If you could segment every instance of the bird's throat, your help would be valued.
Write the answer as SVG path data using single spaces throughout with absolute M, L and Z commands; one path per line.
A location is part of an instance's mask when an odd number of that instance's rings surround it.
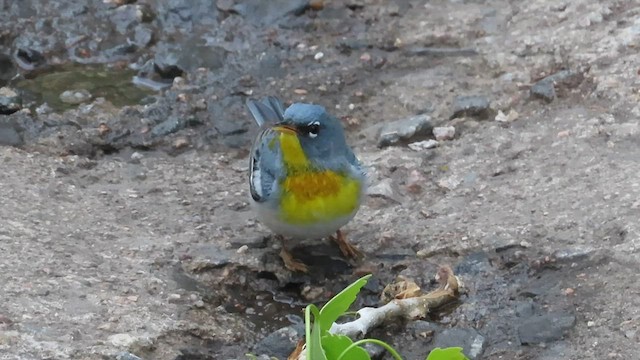
M 310 164 L 301 146 L 299 139 L 295 133 L 287 132 L 279 132 L 279 142 L 283 161 L 287 169 L 293 169 L 308 168 Z

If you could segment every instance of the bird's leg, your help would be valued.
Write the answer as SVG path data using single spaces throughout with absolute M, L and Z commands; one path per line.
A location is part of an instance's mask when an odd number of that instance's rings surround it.
M 307 265 L 295 259 L 289 251 L 286 246 L 285 240 L 283 236 L 277 235 L 278 240 L 280 240 L 281 244 L 281 249 L 279 255 L 283 261 L 286 268 L 291 271 L 307 273 L 308 269 Z
M 356 247 L 349 243 L 347 239 L 341 231 L 342 230 L 337 230 L 336 235 L 331 237 L 334 242 L 338 245 L 343 255 L 348 258 L 357 258 L 362 256 L 362 254 Z

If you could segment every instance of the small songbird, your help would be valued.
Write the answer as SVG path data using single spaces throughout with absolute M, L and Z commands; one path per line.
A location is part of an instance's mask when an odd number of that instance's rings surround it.
M 335 234 L 333 238 L 345 257 L 358 257 L 360 253 L 339 230 L 354 217 L 360 206 L 366 190 L 366 176 L 359 161 L 347 144 L 343 128 L 339 120 L 329 114 L 322 106 L 295 102 L 285 110 L 280 100 L 274 97 L 265 97 L 262 101 L 248 100 L 247 105 L 256 122 L 261 128 L 251 150 L 250 169 L 250 194 L 259 220 L 268 227 L 283 241 L 280 255 L 289 270 L 307 272 L 307 265 L 293 258 L 284 244 L 284 238 L 303 239 L 318 239 Z

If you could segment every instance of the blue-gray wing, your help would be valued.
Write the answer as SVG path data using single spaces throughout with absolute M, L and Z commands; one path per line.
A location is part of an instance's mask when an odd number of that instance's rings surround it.
M 253 145 L 250 157 L 250 192 L 253 199 L 257 202 L 265 202 L 273 193 L 277 184 L 276 182 L 280 165 L 279 144 L 278 146 L 275 132 L 270 127 L 264 127 L 258 135 Z
M 246 104 L 258 126 L 262 126 L 266 123 L 275 123 L 283 121 L 284 107 L 280 100 L 276 97 L 268 96 L 259 101 L 251 99 L 247 100 Z

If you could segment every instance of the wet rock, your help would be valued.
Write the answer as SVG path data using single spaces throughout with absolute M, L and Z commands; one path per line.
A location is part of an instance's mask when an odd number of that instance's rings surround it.
M 17 69 L 11 57 L 8 55 L 0 53 L 0 86 L 4 85 L 16 75 Z
M 27 46 L 17 46 L 17 49 L 14 54 L 14 59 L 17 64 L 22 68 L 26 70 L 32 70 L 39 66 L 43 65 L 46 61 L 44 55 L 39 51 L 26 45 Z
M 475 252 L 465 257 L 455 268 L 455 273 L 460 275 L 464 274 L 475 275 L 488 272 L 491 270 L 491 265 L 489 257 L 487 253 L 483 252 Z
M 13 125 L 0 119 L 0 146 L 15 146 L 17 147 L 23 145 L 23 138 Z
M 88 90 L 84 89 L 79 89 L 77 90 L 67 90 L 60 94 L 59 98 L 63 103 L 72 104 L 80 104 L 91 100 L 92 96 Z
M 490 111 L 490 102 L 486 97 L 482 96 L 459 96 L 455 98 L 453 106 L 453 114 L 451 118 L 465 117 L 488 118 Z
M 378 147 L 382 148 L 393 145 L 397 145 L 402 143 L 415 142 L 430 136 L 433 128 L 430 116 L 424 114 L 408 118 L 395 121 L 384 125 L 381 129 L 378 138 Z
M 465 354 L 470 360 L 478 359 L 481 356 L 484 349 L 485 338 L 474 329 L 472 328 L 449 328 L 437 334 L 434 340 L 434 347 L 446 348 L 447 347 L 462 347 Z
M 270 334 L 255 345 L 253 352 L 257 355 L 266 355 L 275 357 L 279 359 L 286 359 L 296 347 L 297 343 L 304 335 L 304 325 L 302 324 L 285 327 L 277 330 Z
M 581 72 L 566 70 L 562 70 L 540 80 L 534 84 L 530 90 L 531 97 L 541 99 L 547 102 L 553 101 L 557 96 L 557 89 L 565 87 L 568 88 L 573 88 L 579 85 L 583 81 L 583 76 Z
M 455 127 L 451 126 L 445 126 L 443 127 L 437 127 L 433 128 L 433 134 L 436 140 L 439 141 L 448 140 L 452 140 L 455 136 L 456 130 L 455 132 Z
M 22 108 L 22 99 L 18 92 L 12 88 L 6 87 L 2 87 L 0 90 L 0 114 L 8 115 L 14 113 Z
M 522 345 L 529 345 L 552 342 L 563 338 L 566 332 L 575 326 L 576 318 L 574 314 L 567 312 L 553 312 L 547 314 L 530 317 L 526 320 L 518 327 L 517 332 L 519 340 Z

